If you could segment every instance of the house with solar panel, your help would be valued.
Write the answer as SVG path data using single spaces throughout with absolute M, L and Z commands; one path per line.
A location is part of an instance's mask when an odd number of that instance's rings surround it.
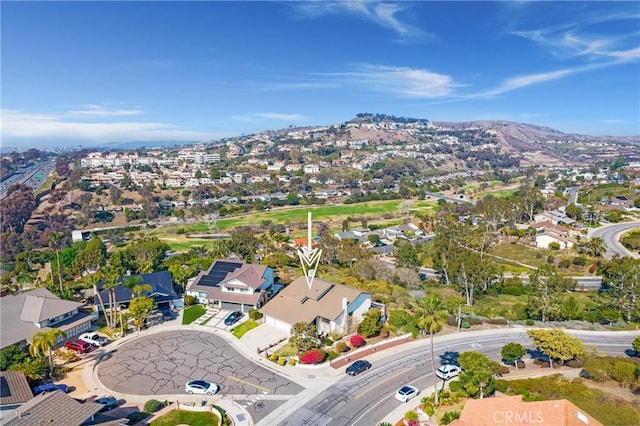
M 198 303 L 212 305 L 221 309 L 235 310 L 247 313 L 250 309 L 258 309 L 277 292 L 278 287 L 274 285 L 274 272 L 272 268 L 262 265 L 251 264 L 240 260 L 223 259 L 214 261 L 208 270 L 202 272 L 188 282 L 185 294 L 194 296 Z

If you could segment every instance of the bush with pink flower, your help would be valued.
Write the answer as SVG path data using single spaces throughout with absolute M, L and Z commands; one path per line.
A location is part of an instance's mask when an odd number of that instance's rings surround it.
M 365 345 L 366 343 L 365 339 L 360 335 L 359 334 L 355 334 L 350 337 L 350 344 L 355 348 L 357 348 Z
M 318 364 L 324 362 L 327 356 L 327 354 L 324 350 L 315 348 L 301 353 L 299 356 L 299 362 L 302 364 Z

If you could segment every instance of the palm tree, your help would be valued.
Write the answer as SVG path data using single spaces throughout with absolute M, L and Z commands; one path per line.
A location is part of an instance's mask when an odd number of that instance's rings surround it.
M 61 270 L 60 259 L 59 257 L 60 245 L 62 241 L 62 235 L 56 232 L 52 232 L 49 238 L 49 244 L 55 251 L 57 263 L 57 269 L 59 281 L 60 291 L 63 292 L 63 286 Z
M 594 257 L 600 257 L 606 252 L 608 247 L 606 243 L 602 237 L 592 237 L 585 243 L 584 248 L 585 252 L 590 255 Z
M 132 291 L 132 292 L 136 297 L 140 297 L 144 291 L 152 292 L 153 288 L 151 285 L 144 283 L 141 284 L 142 278 L 139 276 L 131 276 L 129 275 L 124 278 L 123 286 L 128 289 Z
M 114 266 L 106 266 L 101 269 L 104 282 L 103 289 L 108 290 L 109 312 L 104 311 L 106 321 L 109 328 L 114 329 L 116 325 L 117 318 L 116 317 L 117 312 L 115 308 L 117 303 L 116 293 L 115 289 L 119 284 L 119 277 L 120 275 Z
M 432 369 L 434 376 L 435 402 L 437 406 L 439 402 L 439 394 L 438 396 L 436 369 L 434 358 L 433 335 L 442 329 L 446 321 L 447 312 L 444 310 L 442 300 L 439 295 L 431 295 L 423 299 L 418 302 L 420 307 L 418 326 L 430 334 L 430 352 Z
M 53 357 L 52 350 L 58 343 L 66 338 L 66 334 L 61 330 L 57 328 L 52 328 L 44 331 L 38 332 L 33 334 L 29 348 L 29 351 L 32 356 L 43 354 L 44 352 L 48 352 L 49 368 L 49 375 L 53 375 Z

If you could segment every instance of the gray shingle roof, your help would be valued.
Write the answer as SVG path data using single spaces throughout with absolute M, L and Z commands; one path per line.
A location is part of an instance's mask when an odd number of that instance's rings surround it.
M 26 402 L 33 398 L 33 393 L 23 373 L 16 371 L 0 371 L 0 406 L 11 406 L 17 404 L 21 404 Z
M 58 390 L 50 393 L 45 393 L 35 397 L 17 409 L 5 415 L 2 419 L 3 426 L 33 426 L 50 425 L 79 426 L 99 412 L 103 408 L 101 404 L 90 402 L 82 403 L 67 395 L 63 392 Z

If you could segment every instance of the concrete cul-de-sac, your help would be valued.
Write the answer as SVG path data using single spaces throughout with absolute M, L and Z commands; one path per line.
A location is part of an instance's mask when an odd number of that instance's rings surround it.
M 220 388 L 219 394 L 236 396 L 260 394 L 281 395 L 295 395 L 305 389 L 291 380 L 278 374 L 251 361 L 238 352 L 222 338 L 210 333 L 193 330 L 172 330 L 142 336 L 125 342 L 106 354 L 96 365 L 96 374 L 102 384 L 107 388 L 115 392 L 132 395 L 170 395 L 184 393 L 185 382 L 194 379 L 203 379 L 218 384 Z

